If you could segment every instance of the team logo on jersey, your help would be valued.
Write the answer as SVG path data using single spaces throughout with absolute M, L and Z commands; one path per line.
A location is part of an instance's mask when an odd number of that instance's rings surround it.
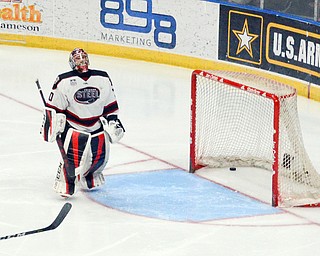
M 98 100 L 100 96 L 100 92 L 97 88 L 93 87 L 84 87 L 86 88 L 79 89 L 74 95 L 74 97 L 75 101 L 81 104 L 91 104 Z

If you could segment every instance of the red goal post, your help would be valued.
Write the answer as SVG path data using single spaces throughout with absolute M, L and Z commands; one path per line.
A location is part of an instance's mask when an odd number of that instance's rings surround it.
M 320 206 L 320 176 L 313 166 L 304 147 L 300 126 L 297 108 L 297 94 L 295 88 L 277 81 L 251 74 L 228 71 L 208 71 L 196 70 L 192 72 L 191 87 L 191 117 L 190 140 L 190 172 L 194 172 L 198 169 L 206 166 L 215 168 L 230 167 L 254 167 L 266 169 L 272 171 L 272 205 L 284 207 L 301 206 Z

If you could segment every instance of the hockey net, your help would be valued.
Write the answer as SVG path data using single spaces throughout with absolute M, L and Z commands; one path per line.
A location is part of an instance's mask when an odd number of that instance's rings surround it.
M 250 74 L 226 71 L 217 71 L 211 72 L 195 70 L 192 75 L 191 107 L 190 154 L 190 173 L 204 166 L 215 167 L 255 167 L 267 169 L 272 171 L 272 205 L 281 207 L 302 206 L 319 206 L 320 200 L 320 176 L 313 166 L 304 147 L 297 109 L 297 94 L 294 88 L 276 81 Z

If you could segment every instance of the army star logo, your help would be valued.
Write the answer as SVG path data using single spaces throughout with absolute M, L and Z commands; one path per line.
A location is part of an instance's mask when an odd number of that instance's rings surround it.
M 246 18 L 243 26 L 242 31 L 232 30 L 232 31 L 239 40 L 239 42 L 236 54 L 239 54 L 241 51 L 246 50 L 253 59 L 253 57 L 252 49 L 251 45 L 254 40 L 258 38 L 258 35 L 252 34 L 250 34 L 248 26 L 248 22 Z

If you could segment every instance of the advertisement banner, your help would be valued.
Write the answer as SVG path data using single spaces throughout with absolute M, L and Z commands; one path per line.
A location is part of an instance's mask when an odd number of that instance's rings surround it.
M 221 5 L 220 14 L 219 49 L 219 59 L 268 70 L 307 81 L 315 84 L 319 84 L 320 72 L 320 42 L 319 27 L 313 24 L 303 22 L 285 17 L 276 16 L 271 14 L 258 12 L 229 6 Z
M 82 1 L 74 0 L 49 0 L 45 1 L 15 0 L 0 0 L 0 38 L 2 33 L 43 36 L 53 38 L 59 38 L 127 47 L 184 55 L 212 60 L 217 58 L 217 45 L 219 10 L 219 4 L 209 4 L 205 2 L 178 0 L 174 1 L 168 0 L 157 1 L 153 0 L 86 0 Z
M 43 20 L 42 18 L 42 14 L 38 6 L 34 4 L 22 4 L 22 0 L 0 0 L 0 32 L 3 33 L 21 34 L 39 35 L 42 33 L 40 32 Z

